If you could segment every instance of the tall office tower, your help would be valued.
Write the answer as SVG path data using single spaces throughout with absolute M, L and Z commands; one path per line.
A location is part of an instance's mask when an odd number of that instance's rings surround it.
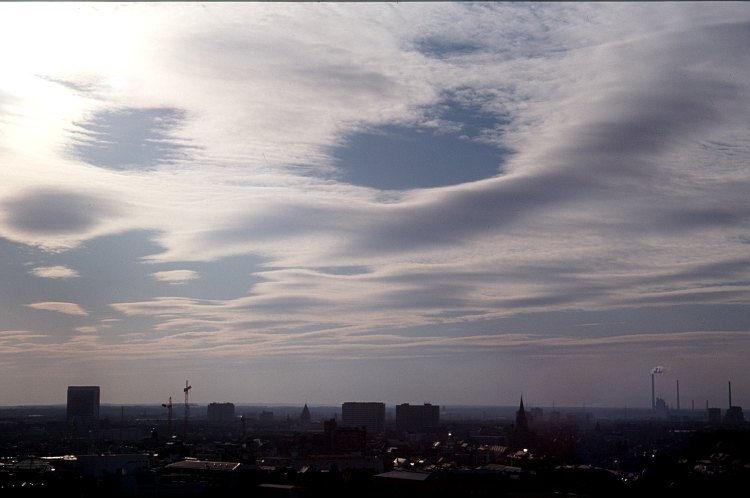
M 427 430 L 436 428 L 439 424 L 439 406 L 427 403 L 422 405 L 411 405 L 406 403 L 396 406 L 396 421 L 399 428 L 403 430 L 418 432 L 423 432 Z
M 369 434 L 376 434 L 384 432 L 385 414 L 385 404 L 381 402 L 347 402 L 342 404 L 342 426 L 349 427 L 365 427 Z
M 226 402 L 228 403 L 210 403 L 207 408 L 207 419 L 211 422 L 232 422 L 235 418 L 235 405 L 232 403 Z
M 67 422 L 78 428 L 87 428 L 97 425 L 99 419 L 100 405 L 100 386 L 68 386 L 67 395 Z

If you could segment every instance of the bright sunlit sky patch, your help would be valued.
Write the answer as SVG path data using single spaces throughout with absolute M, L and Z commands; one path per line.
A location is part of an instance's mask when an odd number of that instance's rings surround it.
M 101 384 L 103 402 L 156 402 L 178 393 L 184 378 L 191 378 L 196 401 L 334 403 L 354 399 L 412 402 L 504 404 L 522 395 L 533 404 L 648 405 L 649 370 L 666 364 L 665 387 L 679 376 L 685 398 L 721 403 L 726 378 L 735 381 L 738 401 L 750 402 L 750 377 L 745 366 L 750 350 L 750 90 L 750 8 L 745 4 L 436 4 L 11 4 L 0 6 L 0 271 L 0 402 L 7 404 L 61 402 L 68 384 Z

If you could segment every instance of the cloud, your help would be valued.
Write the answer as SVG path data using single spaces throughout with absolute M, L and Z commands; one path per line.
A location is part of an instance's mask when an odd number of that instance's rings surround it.
M 76 270 L 63 266 L 52 266 L 50 267 L 37 267 L 32 269 L 30 273 L 37 277 L 55 279 L 66 279 L 80 277 Z
M 32 343 L 34 339 L 46 338 L 46 335 L 37 333 L 32 331 L 24 330 L 0 330 L 0 342 L 4 343 L 13 342 L 25 343 L 31 341 Z
M 171 270 L 167 271 L 163 271 L 152 273 L 152 277 L 158 281 L 176 284 L 181 284 L 199 278 L 198 272 L 190 270 Z
M 746 238 L 750 232 L 748 116 L 750 13 L 743 5 L 724 4 L 710 11 L 698 5 L 659 4 L 423 5 L 223 5 L 209 6 L 143 6 L 34 10 L 34 15 L 13 6 L 0 22 L 0 43 L 29 48 L 23 60 L 9 59 L 0 97 L 1 167 L 9 173 L 0 187 L 0 236 L 13 242 L 66 254 L 65 264 L 86 255 L 96 237 L 135 230 L 151 234 L 153 245 L 140 261 L 196 270 L 155 271 L 148 265 L 124 279 L 113 305 L 122 321 L 107 323 L 112 354 L 278 355 L 285 354 L 393 355 L 401 346 L 411 356 L 432 352 L 519 349 L 612 348 L 624 353 L 641 343 L 705 344 L 711 336 L 675 335 L 671 338 L 612 336 L 606 325 L 588 328 L 598 337 L 489 333 L 491 321 L 521 315 L 540 328 L 543 313 L 614 313 L 622 309 L 689 306 L 715 318 L 725 306 L 743 306 L 750 294 Z M 374 136 L 385 130 L 397 130 L 418 138 L 420 163 L 381 154 Z M 449 155 L 459 141 L 465 150 L 502 151 L 502 170 Z M 220 267 L 238 277 L 231 288 L 212 289 Z M 115 256 L 95 261 L 107 286 Z M 258 258 L 258 266 L 232 266 L 232 256 Z M 75 348 L 62 340 L 48 351 L 71 355 Z M 696 319 L 676 319 L 674 328 L 691 331 Z M 45 29 L 18 30 L 29 17 Z M 91 303 L 69 296 L 94 313 L 104 302 Z M 391 174 L 376 166 L 387 158 Z M 72 24 L 82 36 L 68 36 Z M 444 326 L 442 337 L 428 332 Z M 165 287 L 154 282 L 191 284 Z M 352 177 L 352 157 L 360 178 Z M 216 22 L 205 23 L 207 9 Z
M 113 215 L 115 211 L 111 202 L 94 195 L 85 195 L 56 188 L 36 188 L 3 203 L 7 223 L 13 228 L 17 230 L 34 234 L 51 235 L 70 233 L 90 229 L 104 218 Z
M 39 302 L 26 305 L 27 307 L 40 310 L 52 311 L 69 315 L 86 316 L 89 314 L 81 306 L 75 303 L 67 302 Z

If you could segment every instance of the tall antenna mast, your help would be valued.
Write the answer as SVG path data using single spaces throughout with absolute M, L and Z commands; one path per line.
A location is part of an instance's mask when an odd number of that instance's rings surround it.
M 183 389 L 185 398 L 184 405 L 184 419 L 183 434 L 183 438 L 186 437 L 188 424 L 189 412 L 189 391 L 193 387 L 189 385 L 189 381 L 186 379 L 185 388 Z
M 172 421 L 173 409 L 172 398 L 170 395 L 168 402 L 168 403 L 161 405 L 167 409 L 168 419 L 168 430 L 171 435 L 172 429 Z

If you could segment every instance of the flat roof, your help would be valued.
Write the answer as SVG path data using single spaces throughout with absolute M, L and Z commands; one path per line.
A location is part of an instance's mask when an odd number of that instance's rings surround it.
M 297 488 L 293 485 L 277 484 L 271 484 L 265 483 L 267 484 L 259 484 L 258 486 L 259 488 L 270 489 L 293 490 Z
M 240 466 L 240 463 L 234 462 L 203 461 L 201 460 L 184 460 L 182 461 L 167 465 L 166 467 L 172 469 L 200 470 L 215 471 L 232 471 L 236 469 Z
M 382 478 L 395 479 L 399 479 L 417 481 L 424 481 L 430 477 L 430 473 L 419 472 L 401 471 L 395 470 L 375 475 L 375 477 Z

